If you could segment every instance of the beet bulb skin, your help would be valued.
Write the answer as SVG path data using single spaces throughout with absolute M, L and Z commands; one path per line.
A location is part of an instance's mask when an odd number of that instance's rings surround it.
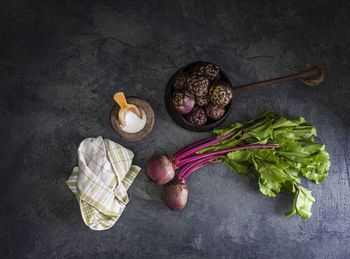
M 167 186 L 164 190 L 162 196 L 163 200 L 169 209 L 176 211 L 182 210 L 185 206 L 187 202 L 188 196 L 188 192 L 187 185 L 185 182 L 175 181 Z
M 157 155 L 152 157 L 148 160 L 146 168 L 146 172 L 149 178 L 158 184 L 162 185 L 163 184 L 167 183 L 173 179 L 174 177 L 175 172 L 171 162 L 169 160 L 166 156 L 162 155 Z

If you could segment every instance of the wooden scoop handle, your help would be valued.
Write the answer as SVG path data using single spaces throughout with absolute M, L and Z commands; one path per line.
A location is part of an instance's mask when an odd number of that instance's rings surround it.
M 114 96 L 114 100 L 117 102 L 121 109 L 122 110 L 126 108 L 128 104 L 127 103 L 126 99 L 123 93 L 124 92 L 117 92 Z

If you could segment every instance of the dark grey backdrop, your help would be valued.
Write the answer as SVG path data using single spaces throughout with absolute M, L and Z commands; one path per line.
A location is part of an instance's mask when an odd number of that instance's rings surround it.
M 350 251 L 349 184 L 350 142 L 350 102 L 349 72 L 350 68 L 349 1 L 214 1 L 102 1 L 16 1 L 1 1 L 0 30 L 0 78 L 1 82 L 0 95 L 1 121 L 0 256 L 7 258 L 198 258 L 348 258 Z M 294 72 L 309 62 L 323 66 L 326 71 L 326 81 L 318 88 L 306 87 L 297 82 L 239 93 L 234 98 L 233 109 L 225 124 L 252 118 L 267 108 L 291 118 L 303 116 L 317 128 L 320 139 L 326 143 L 332 162 L 329 176 L 323 184 L 316 185 L 304 179 L 303 184 L 311 190 L 316 199 L 312 218 L 306 221 L 297 216 L 286 219 L 283 214 L 290 209 L 293 198 L 283 195 L 273 199 L 262 195 L 254 179 L 232 173 L 223 165 L 215 165 L 196 172 L 189 180 L 189 201 L 185 210 L 177 213 L 168 210 L 160 200 L 163 187 L 150 183 L 142 170 L 130 190 L 132 199 L 121 218 L 112 229 L 102 232 L 92 232 L 83 224 L 77 202 L 64 183 L 77 161 L 76 150 L 83 138 L 101 135 L 123 144 L 135 152 L 135 163 L 144 168 L 148 158 L 162 148 L 171 153 L 194 140 L 206 137 L 210 133 L 193 133 L 176 126 L 165 110 L 163 92 L 168 79 L 179 67 L 196 60 L 209 60 L 221 66 L 229 75 L 234 85 L 265 79 Z M 112 93 L 123 90 L 128 95 L 140 96 L 152 104 L 156 114 L 156 123 L 153 131 L 145 140 L 134 143 L 122 142 L 112 131 L 108 118 L 113 102 Z

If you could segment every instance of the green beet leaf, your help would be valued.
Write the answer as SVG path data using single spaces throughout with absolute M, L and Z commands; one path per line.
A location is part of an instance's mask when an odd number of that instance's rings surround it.
M 295 214 L 299 214 L 302 218 L 306 219 L 311 216 L 311 209 L 312 205 L 315 200 L 310 191 L 300 185 L 301 181 L 299 177 L 301 175 L 313 181 L 318 184 L 324 181 L 327 176 L 330 165 L 330 158 L 324 144 L 316 143 L 313 138 L 317 135 L 315 127 L 307 124 L 304 118 L 289 120 L 267 110 L 255 119 L 244 123 L 236 123 L 226 128 L 217 128 L 213 131 L 220 137 L 223 136 L 235 130 L 240 129 L 235 135 L 207 148 L 200 150 L 197 154 L 243 146 L 254 144 L 278 144 L 279 148 L 255 148 L 231 152 L 226 154 L 222 160 L 230 170 L 242 174 L 250 174 L 258 179 L 259 187 L 260 191 L 265 195 L 275 197 L 277 193 L 282 192 L 295 195 L 292 210 L 285 215 L 288 217 Z
M 312 213 L 311 214 L 311 209 L 312 205 L 315 200 L 310 191 L 303 187 L 299 185 L 295 185 L 296 190 L 295 193 L 292 210 L 290 212 L 286 213 L 286 216 L 289 217 L 297 213 L 298 214 L 304 219 L 307 219 L 311 217 Z

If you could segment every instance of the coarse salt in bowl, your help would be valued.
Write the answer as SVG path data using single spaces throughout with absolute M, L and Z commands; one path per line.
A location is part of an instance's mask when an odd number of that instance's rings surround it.
M 144 100 L 140 98 L 136 97 L 126 97 L 127 103 L 136 105 L 140 112 L 143 118 L 140 118 L 135 114 L 131 112 L 127 112 L 125 118 L 126 126 L 124 127 L 120 122 L 118 117 L 120 106 L 117 104 L 114 105 L 110 114 L 110 121 L 112 128 L 118 136 L 127 141 L 136 141 L 140 140 L 144 138 L 152 131 L 154 124 L 155 117 L 154 112 L 150 104 Z
M 142 118 L 139 118 L 134 112 L 128 111 L 125 115 L 125 126 L 121 125 L 121 129 L 126 132 L 129 133 L 136 133 L 142 130 L 146 124 L 147 117 L 145 111 L 141 108 L 138 107 L 139 110 Z

